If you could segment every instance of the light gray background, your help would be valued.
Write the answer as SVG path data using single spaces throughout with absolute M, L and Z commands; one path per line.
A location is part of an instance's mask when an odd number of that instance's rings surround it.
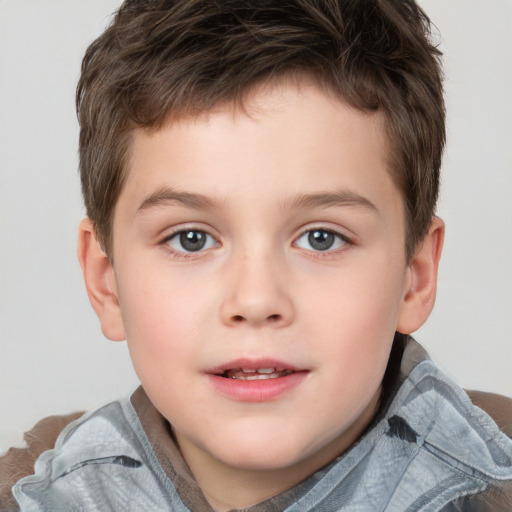
M 0 0 L 0 431 L 0 452 L 22 441 L 21 434 L 44 416 L 91 408 L 131 392 L 138 385 L 124 344 L 105 340 L 87 300 L 75 254 L 76 227 L 83 214 L 76 170 L 77 126 L 74 110 L 74 94 L 81 58 L 88 43 L 99 34 L 119 0 Z M 438 363 L 463 386 L 512 395 L 512 58 L 512 2 L 508 0 L 422 0 L 422 4 L 440 30 L 447 78 L 448 140 L 439 213 L 447 222 L 447 236 L 440 273 L 437 305 L 429 323 L 416 334 Z

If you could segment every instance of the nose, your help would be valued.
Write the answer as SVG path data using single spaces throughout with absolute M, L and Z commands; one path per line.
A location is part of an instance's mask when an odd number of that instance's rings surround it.
M 254 327 L 265 326 L 271 326 L 276 328 L 285 327 L 293 322 L 295 312 L 289 288 L 286 283 L 286 277 L 281 266 L 269 255 L 261 255 L 259 256 L 247 256 L 234 268 L 228 269 L 229 276 L 226 294 L 221 306 L 221 316 L 223 323 L 230 326 L 247 325 Z

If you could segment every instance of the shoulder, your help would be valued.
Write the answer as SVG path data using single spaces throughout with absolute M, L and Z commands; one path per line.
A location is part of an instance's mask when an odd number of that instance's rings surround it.
M 17 481 L 26 476 L 33 474 L 35 461 L 43 452 L 53 448 L 58 437 L 61 432 L 68 424 L 82 416 L 84 412 L 78 412 L 66 415 L 54 416 L 47 417 L 38 422 L 31 431 L 24 433 L 24 438 L 26 446 L 22 448 L 10 448 L 5 455 L 0 458 L 0 510 L 15 510 L 17 506 L 11 493 L 11 488 Z
M 125 509 L 129 502 L 131 510 L 167 510 L 169 504 L 177 506 L 171 510 L 184 510 L 171 482 L 162 469 L 129 399 L 125 398 L 106 405 L 85 414 L 62 431 L 55 444 L 54 448 L 41 454 L 32 473 L 16 482 L 11 491 L 22 510 L 50 510 L 54 511 L 83 510 L 107 510 L 120 499 L 119 508 Z
M 444 382 L 443 386 L 447 383 L 452 390 L 459 389 L 463 396 L 468 396 L 472 405 L 484 411 L 494 422 L 503 433 L 512 439 L 512 398 L 497 394 L 479 391 L 462 389 L 444 374 L 431 359 L 426 351 L 412 336 L 407 336 L 403 339 L 397 337 L 397 343 L 400 361 L 400 365 L 399 376 L 397 380 L 400 384 L 404 383 L 409 377 L 412 371 L 414 373 L 419 365 L 427 363 L 432 365 L 436 368 L 427 372 L 438 376 L 434 379 L 439 386 Z
M 512 399 L 498 394 L 472 390 L 466 390 L 466 392 L 473 404 L 481 409 L 491 416 L 502 432 L 504 432 L 507 436 L 512 438 Z
M 125 415 L 123 401 L 116 401 L 86 413 L 80 412 L 62 416 L 50 416 L 38 422 L 33 429 L 23 435 L 26 445 L 22 448 L 11 448 L 0 460 L 0 508 L 1 512 L 18 510 L 19 494 L 16 494 L 16 489 L 23 481 L 26 488 L 45 486 L 48 478 L 54 479 L 52 467 L 56 465 L 61 469 L 71 472 L 77 467 L 94 462 L 100 459 L 109 461 L 112 457 L 104 457 L 105 452 L 122 450 L 129 443 L 131 426 Z M 125 463 L 125 459 L 121 457 L 113 462 Z
M 494 421 L 502 432 L 512 439 L 512 399 L 502 395 L 474 390 L 465 390 L 474 405 L 488 414 Z M 481 495 L 478 510 L 487 511 L 498 511 L 512 510 L 512 481 L 507 480 L 499 483 Z

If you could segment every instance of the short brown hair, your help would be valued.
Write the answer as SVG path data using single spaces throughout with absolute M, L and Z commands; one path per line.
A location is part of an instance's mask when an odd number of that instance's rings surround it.
M 83 195 L 87 213 L 95 227 L 98 240 L 107 254 L 111 256 L 113 211 L 124 181 L 132 129 L 137 127 L 158 128 L 170 117 L 201 114 L 222 102 L 243 102 L 244 95 L 257 83 L 295 72 L 307 75 L 357 108 L 368 111 L 382 111 L 386 120 L 392 176 L 404 199 L 406 218 L 406 251 L 408 258 L 428 231 L 436 206 L 441 160 L 445 139 L 445 118 L 439 49 L 431 42 L 431 22 L 414 0 L 126 0 L 115 15 L 111 24 L 89 47 L 83 60 L 81 77 L 77 89 L 77 108 L 80 126 L 80 169 Z

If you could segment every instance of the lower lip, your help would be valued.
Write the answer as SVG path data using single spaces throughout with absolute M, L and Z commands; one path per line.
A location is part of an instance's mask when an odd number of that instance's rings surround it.
M 253 380 L 247 380 L 227 378 L 218 375 L 208 374 L 210 381 L 216 390 L 227 397 L 234 400 L 245 402 L 264 402 L 276 400 L 283 395 L 289 392 L 303 382 L 308 372 L 302 371 L 285 376 L 271 379 Z

